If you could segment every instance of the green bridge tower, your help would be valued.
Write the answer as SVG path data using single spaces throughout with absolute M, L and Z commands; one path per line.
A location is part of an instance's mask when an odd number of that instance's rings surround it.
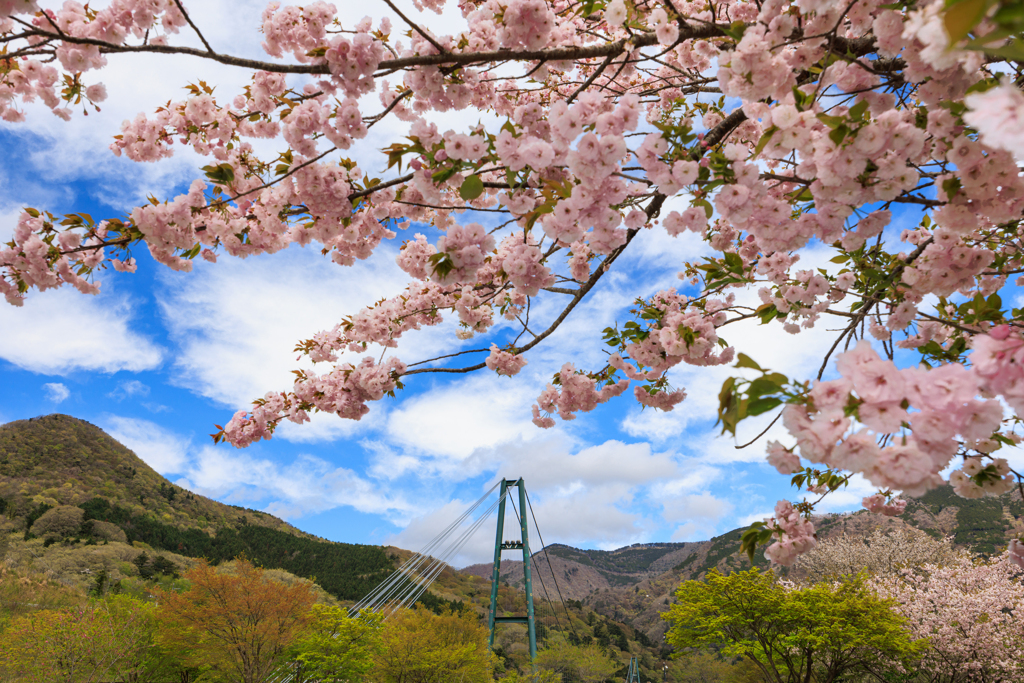
M 491 598 L 489 616 L 489 647 L 493 649 L 496 623 L 525 623 L 527 627 L 531 661 L 535 660 L 537 648 L 532 587 L 531 564 L 526 514 L 527 502 L 524 479 L 514 480 L 503 479 L 500 486 L 496 536 L 492 577 Z M 502 550 L 522 550 L 524 573 L 524 586 L 527 603 L 527 616 L 497 616 L 497 603 L 501 556 Z M 521 541 L 507 541 L 503 539 L 505 511 L 505 501 L 509 494 L 509 489 L 514 487 L 518 489 L 519 507 L 516 512 L 520 523 Z

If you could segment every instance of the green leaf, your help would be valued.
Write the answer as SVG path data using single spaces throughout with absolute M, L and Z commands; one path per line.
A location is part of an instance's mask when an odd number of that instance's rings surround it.
M 747 395 L 749 399 L 754 399 L 759 398 L 766 394 L 772 394 L 778 391 L 780 387 L 776 383 L 771 381 L 765 377 L 754 379 L 750 384 L 747 391 Z
M 988 0 L 955 0 L 947 3 L 947 8 L 943 15 L 943 23 L 951 43 L 955 43 L 966 37 L 976 25 L 980 22 L 988 8 Z
M 702 199 L 698 199 L 691 204 L 694 206 L 700 206 L 704 208 L 706 216 L 710 221 L 714 213 L 714 209 L 712 205 L 706 200 Z
M 753 152 L 753 157 L 757 157 L 763 150 L 774 135 L 779 130 L 776 126 L 772 125 L 765 131 L 759 140 Z
M 214 166 L 205 166 L 200 169 L 204 171 L 206 176 L 216 184 L 221 185 L 227 185 L 234 181 L 235 177 L 234 169 L 229 163 L 224 163 Z
M 739 368 L 750 368 L 759 371 L 763 371 L 761 367 L 752 359 L 744 353 L 739 353 L 734 367 Z
M 995 48 L 984 48 L 983 51 L 989 55 L 1015 61 L 1024 61 L 1024 42 L 1019 40 L 1015 40 L 1003 47 Z M 958 104 L 963 108 L 962 102 Z
M 780 315 L 780 314 L 775 304 L 764 304 L 758 308 L 756 312 L 761 320 L 761 324 L 766 324 Z
M 846 120 L 842 117 L 823 114 L 817 114 L 816 118 L 821 121 L 830 128 L 835 129 L 846 124 Z
M 952 177 L 942 181 L 942 187 L 948 198 L 950 200 L 954 199 L 959 193 L 961 189 L 961 180 L 957 177 Z
M 765 397 L 754 400 L 752 400 L 747 407 L 747 414 L 750 416 L 756 416 L 769 411 L 782 404 L 782 400 L 776 397 Z
M 477 175 L 471 175 L 464 180 L 461 186 L 459 192 L 461 198 L 467 201 L 473 200 L 481 196 L 484 190 L 483 180 Z
M 848 113 L 849 117 L 855 120 L 859 121 L 863 119 L 864 114 L 867 110 L 869 105 L 866 100 L 861 100 L 850 109 Z
M 439 184 L 445 182 L 457 173 L 459 169 L 454 166 L 450 166 L 436 171 L 432 176 L 433 183 Z
M 990 78 L 981 80 L 975 83 L 967 89 L 966 94 L 969 94 L 977 92 L 984 92 L 999 85 L 998 79 L 994 78 Z
M 830 132 L 828 138 L 835 144 L 839 146 L 850 132 L 850 129 L 845 125 L 841 125 Z
M 728 252 L 724 255 L 724 259 L 727 270 L 734 273 L 739 274 L 743 274 L 743 261 L 741 257 L 734 252 Z

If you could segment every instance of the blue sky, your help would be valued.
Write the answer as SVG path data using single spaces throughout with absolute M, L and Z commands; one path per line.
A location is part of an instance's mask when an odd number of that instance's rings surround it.
M 371 413 L 358 423 L 319 415 L 310 426 L 285 425 L 274 439 L 243 450 L 213 443 L 208 434 L 265 391 L 286 389 L 296 362 L 294 344 L 382 297 L 398 293 L 406 280 L 393 261 L 399 243 L 418 230 L 414 225 L 370 260 L 349 268 L 334 266 L 314 248 L 243 260 L 223 256 L 216 266 L 198 262 L 192 274 L 175 273 L 154 263 L 141 248 L 137 274 L 104 273 L 101 294 L 92 298 L 70 290 L 31 294 L 24 308 L 0 307 L 0 423 L 60 411 L 102 426 L 173 482 L 225 502 L 267 510 L 310 532 L 338 541 L 393 544 L 417 550 L 501 476 L 525 477 L 546 541 L 610 549 L 635 542 L 701 540 L 768 515 L 776 500 L 792 495 L 787 480 L 763 463 L 764 441 L 741 451 L 713 428 L 718 389 L 730 368 L 676 368 L 670 379 L 690 396 L 671 413 L 644 412 L 628 395 L 548 431 L 531 424 L 529 405 L 566 360 L 591 369 L 602 363 L 601 329 L 625 317 L 632 298 L 681 284 L 676 275 L 682 262 L 705 253 L 693 236 L 669 237 L 662 231 L 645 232 L 573 317 L 530 357 L 528 367 L 513 380 L 488 372 L 456 377 L 421 375 L 411 378 L 397 399 L 371 404 Z M 122 120 L 184 96 L 183 86 L 200 78 L 220 85 L 216 94 L 230 97 L 244 81 L 242 72 L 192 61 L 117 56 L 100 78 L 112 95 L 103 110 L 67 123 L 31 107 L 29 124 L 0 124 L 0 239 L 6 242 L 22 205 L 55 212 L 85 211 L 97 218 L 121 216 L 150 193 L 166 200 L 187 186 L 204 162 L 184 151 L 158 164 L 139 165 L 113 156 L 106 148 Z M 832 339 L 824 324 L 800 336 L 747 323 L 722 331 L 725 338 L 765 366 L 799 377 L 810 377 Z M 229 3 L 238 19 L 227 23 L 228 3 L 206 3 L 192 11 L 215 45 L 227 52 L 259 56 L 258 3 Z M 397 354 L 408 363 L 455 350 L 489 345 L 491 337 L 458 343 L 451 324 L 403 337 Z M 351 154 L 369 171 L 383 171 L 387 159 L 376 151 L 407 133 L 407 124 L 389 120 Z M 461 564 L 489 560 L 493 528 L 487 525 L 458 559 Z M 829 503 L 829 510 L 856 509 L 871 487 L 860 480 Z M 476 111 L 445 115 L 440 129 L 469 127 L 480 118 Z M 826 266 L 828 253 L 812 250 L 804 255 L 801 267 Z M 741 429 L 744 441 L 768 423 L 752 420 Z M 493 338 L 500 341 L 510 330 L 498 325 Z M 438 32 L 450 18 L 432 19 Z

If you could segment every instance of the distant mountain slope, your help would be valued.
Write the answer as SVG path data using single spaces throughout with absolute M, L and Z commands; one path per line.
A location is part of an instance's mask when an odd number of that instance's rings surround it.
M 628 624 L 658 643 L 666 627 L 660 616 L 672 601 L 672 594 L 682 581 L 703 578 L 712 567 L 724 572 L 751 567 L 747 557 L 739 553 L 742 527 L 705 541 L 685 543 L 661 543 L 639 544 L 610 551 L 580 549 L 554 544 L 532 556 L 534 595 L 558 600 L 555 579 L 563 599 L 580 601 L 606 617 Z M 1017 490 L 999 498 L 965 499 L 957 496 L 949 486 L 942 486 L 917 499 L 909 498 L 906 512 L 900 517 L 888 518 L 862 510 L 852 513 L 824 515 L 814 518 L 819 540 L 842 535 L 866 537 L 878 528 L 885 530 L 911 526 L 937 537 L 952 536 L 955 545 L 983 554 L 993 554 L 1004 549 L 1009 539 L 1024 533 L 1024 505 Z M 500 578 L 513 586 L 523 586 L 523 567 L 521 561 L 503 560 Z M 460 571 L 490 578 L 491 564 L 479 564 Z M 765 569 L 769 565 L 759 550 L 755 555 L 755 565 Z
M 267 513 L 226 505 L 175 486 L 95 425 L 67 415 L 50 415 L 0 425 L 0 515 L 0 530 L 24 532 L 25 542 L 32 537 L 35 522 L 52 509 L 66 510 L 65 516 L 81 522 L 81 527 L 54 537 L 64 543 L 84 542 L 95 535 L 98 522 L 105 538 L 140 543 L 188 557 L 203 557 L 217 563 L 243 555 L 265 567 L 282 569 L 304 578 L 313 578 L 326 590 L 344 601 L 361 598 L 395 569 L 392 559 L 383 547 L 329 542 L 312 536 Z M 110 529 L 115 526 L 125 533 L 123 538 Z

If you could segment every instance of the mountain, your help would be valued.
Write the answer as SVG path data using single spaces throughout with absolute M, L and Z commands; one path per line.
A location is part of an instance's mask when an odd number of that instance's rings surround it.
M 131 451 L 94 425 L 69 415 L 53 414 L 0 425 L 0 495 L 19 512 L 38 504 L 59 505 L 77 505 L 95 497 L 101 497 L 136 514 L 148 513 L 168 525 L 180 528 L 233 527 L 243 522 L 275 529 L 298 536 L 311 537 L 281 520 L 262 512 L 224 504 L 193 494 L 174 485 L 147 465 Z
M 739 553 L 742 527 L 705 541 L 685 543 L 660 543 L 638 544 L 610 551 L 579 549 L 554 543 L 531 556 L 535 599 L 575 600 L 609 619 L 630 625 L 653 642 L 660 642 L 667 626 L 660 616 L 670 605 L 673 591 L 684 581 L 703 578 L 712 567 L 725 572 L 751 567 L 747 557 Z M 906 512 L 899 517 L 888 518 L 863 510 L 851 513 L 822 515 L 813 519 L 820 540 L 842 535 L 866 537 L 879 528 L 885 531 L 902 527 L 914 527 L 936 537 L 951 536 L 955 545 L 983 555 L 1000 552 L 1010 539 L 1024 533 L 1024 505 L 1018 490 L 999 498 L 965 499 L 957 496 L 949 486 L 942 486 L 908 502 Z M 515 588 L 524 584 L 522 561 L 502 560 L 500 579 Z M 492 565 L 482 564 L 463 568 L 462 572 L 489 578 Z M 759 551 L 755 556 L 755 565 L 765 569 L 769 565 Z
M 313 579 L 338 600 L 357 600 L 394 571 L 393 557 L 384 547 L 329 542 L 306 533 L 267 513 L 226 505 L 173 485 L 121 444 L 93 424 L 67 415 L 51 415 L 0 425 L 0 536 L 5 536 L 7 555 L 19 557 L 27 567 L 64 575 L 72 583 L 101 570 L 116 580 L 146 573 L 148 569 L 133 571 L 131 563 L 147 550 L 177 566 L 188 563 L 182 558 L 204 558 L 217 563 L 243 555 L 267 568 L 281 569 L 302 578 Z M 12 532 L 23 534 L 12 543 Z

